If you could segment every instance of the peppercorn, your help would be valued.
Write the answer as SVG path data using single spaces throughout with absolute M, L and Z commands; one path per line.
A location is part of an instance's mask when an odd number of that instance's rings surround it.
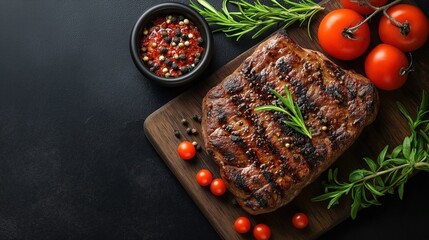
M 186 55 L 184 54 L 180 54 L 179 57 L 180 60 L 186 60 Z
M 178 130 L 174 130 L 174 134 L 176 138 L 180 138 L 181 136 L 180 132 Z
M 171 19 L 172 24 L 173 23 L 176 23 L 177 21 L 177 17 L 173 16 Z
M 167 44 L 170 44 L 172 40 L 172 38 L 171 37 L 167 35 L 167 36 L 164 37 L 164 41 L 165 40 Z
M 202 119 L 202 117 L 198 115 L 194 114 L 196 115 L 192 115 L 194 116 L 192 117 L 194 121 L 201 123 Z
M 182 33 L 180 29 L 175 29 L 174 32 L 175 32 L 175 36 L 179 37 L 183 34 Z
M 198 152 L 200 152 L 202 149 L 200 145 L 198 143 L 195 147 Z
M 165 61 L 164 61 L 167 66 L 171 67 L 173 62 L 169 59 L 167 58 L 166 57 Z
M 200 44 L 204 42 L 203 38 L 201 36 L 200 38 L 199 36 L 198 41 Z
M 173 37 L 172 41 L 177 44 L 178 43 L 180 42 L 180 38 L 178 37 Z
M 179 68 L 178 64 L 174 62 L 171 64 L 172 69 L 177 71 Z
M 189 136 L 190 134 L 191 136 L 192 132 L 191 128 L 187 127 L 189 128 L 186 128 L 186 131 Z
M 188 72 L 188 70 L 187 66 L 184 66 L 180 68 L 181 73 L 184 74 Z
M 195 121 L 199 120 L 198 119 L 198 115 L 194 114 L 196 115 L 193 115 L 192 119 Z
M 163 54 L 164 55 L 168 53 L 168 49 L 165 47 L 161 47 L 160 51 L 162 55 Z
M 198 135 L 198 131 L 194 128 L 193 129 L 192 127 L 191 132 L 193 135 Z
M 182 117 L 181 122 L 184 126 L 188 126 L 188 122 L 184 117 L 183 119 Z

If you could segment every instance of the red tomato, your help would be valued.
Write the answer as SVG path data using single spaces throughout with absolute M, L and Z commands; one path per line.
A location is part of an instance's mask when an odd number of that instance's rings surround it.
M 224 194 L 226 191 L 226 186 L 225 182 L 221 179 L 219 178 L 217 178 L 213 180 L 210 185 L 210 189 L 213 195 L 214 194 L 216 196 L 220 196 Z
M 342 4 L 344 8 L 351 9 L 363 15 L 367 15 L 373 13 L 374 11 L 374 9 L 367 4 L 366 4 L 365 0 L 341 0 L 341 4 Z M 386 4 L 388 0 L 369 0 L 370 4 L 371 4 L 376 7 L 380 7 L 385 5 Z
M 303 229 L 307 227 L 308 225 L 308 218 L 306 214 L 300 212 L 295 214 L 294 214 L 292 218 L 292 222 L 294 227 L 298 229 Z
M 392 90 L 400 88 L 405 82 L 407 78 L 407 74 L 401 74 L 402 71 L 407 69 L 409 65 L 409 62 L 407 57 L 402 51 L 397 48 L 387 44 L 379 44 L 370 52 L 366 58 L 365 63 L 365 70 L 366 74 L 371 81 L 379 88 L 385 90 Z
M 338 59 L 345 60 L 349 60 L 354 59 L 362 55 L 368 48 L 370 41 L 370 31 L 367 23 L 365 23 L 353 33 L 353 36 L 347 35 L 345 30 L 358 24 L 365 19 L 355 11 L 348 9 L 336 9 L 327 14 L 322 20 L 319 26 L 318 35 L 319 42 L 322 48 L 330 55 Z
M 259 224 L 255 226 L 253 230 L 253 235 L 256 239 L 257 240 L 268 240 L 271 236 L 271 231 L 269 227 L 267 225 L 263 224 Z
M 178 153 L 181 158 L 185 160 L 189 160 L 193 158 L 196 154 L 196 150 L 194 146 L 191 142 L 187 141 L 184 141 L 180 143 L 178 147 Z
M 198 171 L 196 175 L 196 180 L 200 186 L 209 186 L 212 181 L 212 174 L 209 170 L 205 169 L 202 169 Z
M 380 38 L 383 42 L 394 46 L 405 52 L 413 51 L 423 46 L 428 39 L 429 31 L 429 25 L 428 20 L 423 12 L 418 8 L 412 5 L 406 4 L 399 4 L 391 7 L 387 10 L 387 14 L 399 23 L 403 24 L 407 22 L 409 27 L 399 27 L 385 16 L 382 17 L 379 24 L 379 32 Z
M 241 216 L 243 217 L 238 217 L 234 223 L 235 230 L 239 233 L 242 234 L 246 233 L 250 230 L 251 226 L 250 220 L 246 217 L 245 217 Z

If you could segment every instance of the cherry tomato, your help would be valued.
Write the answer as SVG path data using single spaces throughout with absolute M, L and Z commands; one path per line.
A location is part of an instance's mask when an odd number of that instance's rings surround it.
M 308 218 L 306 214 L 300 212 L 295 214 L 294 214 L 292 218 L 292 222 L 294 227 L 298 229 L 303 229 L 307 227 L 308 225 Z
M 351 9 L 363 15 L 367 15 L 373 13 L 374 11 L 374 9 L 367 4 L 366 4 L 365 0 L 341 0 L 341 4 L 342 4 L 344 8 Z M 370 4 L 371 4 L 376 7 L 380 7 L 385 5 L 386 4 L 388 0 L 369 0 Z
M 397 48 L 387 44 L 382 43 L 377 46 L 370 52 L 366 58 L 365 63 L 365 70 L 366 74 L 371 81 L 379 88 L 385 90 L 392 90 L 400 88 L 405 82 L 407 78 L 407 74 L 401 74 L 402 71 L 408 68 L 409 64 L 408 58 L 402 51 Z
M 187 141 L 184 141 L 180 143 L 178 147 L 178 153 L 181 158 L 185 160 L 189 160 L 193 158 L 196 154 L 196 150 L 195 147 L 191 142 Z
M 349 60 L 354 59 L 362 55 L 368 48 L 370 41 L 370 31 L 367 23 L 365 23 L 361 26 L 352 34 L 347 34 L 345 30 L 358 24 L 365 19 L 355 11 L 348 9 L 336 9 L 327 14 L 322 20 L 319 26 L 318 33 L 319 42 L 324 51 L 325 51 L 330 55 L 338 59 L 345 60 Z
M 271 236 L 271 231 L 269 227 L 267 225 L 263 224 L 259 224 L 255 226 L 253 230 L 253 235 L 256 239 L 257 240 L 268 240 Z
M 235 230 L 239 233 L 242 234 L 246 233 L 250 230 L 251 226 L 250 220 L 246 217 L 240 216 L 242 217 L 238 217 L 234 223 Z
M 412 5 L 406 4 L 399 4 L 391 7 L 387 10 L 387 14 L 392 18 L 405 26 L 403 27 L 399 27 L 385 16 L 382 17 L 379 24 L 379 35 L 382 42 L 392 45 L 406 52 L 413 51 L 423 46 L 428 39 L 429 31 L 429 23 L 424 13 L 418 8 Z M 407 23 L 409 27 L 405 27 Z
M 200 186 L 207 186 L 211 184 L 213 177 L 212 179 L 212 174 L 209 170 L 205 169 L 202 169 L 198 171 L 196 175 L 196 180 Z
M 219 178 L 217 178 L 213 180 L 210 185 L 210 189 L 213 195 L 214 194 L 216 196 L 220 196 L 224 194 L 226 191 L 226 186 L 225 182 L 221 179 Z

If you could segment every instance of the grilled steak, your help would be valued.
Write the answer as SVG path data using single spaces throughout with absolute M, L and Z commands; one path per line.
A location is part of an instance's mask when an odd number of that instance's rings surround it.
M 378 109 L 378 94 L 373 84 L 366 78 L 354 72 L 342 69 L 319 52 L 302 48 L 289 38 L 284 31 L 280 31 L 257 47 L 253 54 L 244 61 L 237 70 L 208 92 L 203 101 L 203 136 L 208 152 L 220 168 L 221 175 L 227 184 L 229 190 L 245 210 L 252 214 L 259 214 L 273 211 L 291 201 L 306 186 L 325 170 L 354 142 L 364 127 L 375 119 Z M 272 111 L 254 111 L 255 107 L 272 104 L 278 100 L 269 90 L 273 89 L 283 95 L 286 84 L 304 117 L 306 126 L 312 128 L 312 138 L 307 137 L 282 123 L 288 118 L 283 114 Z

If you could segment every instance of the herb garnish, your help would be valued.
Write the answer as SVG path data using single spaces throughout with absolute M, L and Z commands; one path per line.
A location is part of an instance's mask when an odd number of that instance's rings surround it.
M 291 94 L 289 90 L 285 84 L 284 89 L 285 93 L 285 97 L 284 97 L 273 89 L 269 89 L 282 103 L 286 108 L 286 110 L 282 105 L 278 106 L 277 104 L 271 105 L 266 105 L 255 108 L 256 111 L 267 110 L 271 110 L 280 112 L 286 114 L 290 119 L 282 121 L 288 126 L 292 128 L 302 134 L 309 137 L 311 139 L 312 137 L 311 132 L 311 128 L 307 129 L 301 112 L 299 107 L 296 102 L 294 102 Z
M 298 3 L 291 0 L 283 0 L 284 4 L 280 4 L 277 0 L 271 0 L 274 6 L 269 6 L 261 3 L 257 0 L 253 4 L 249 3 L 245 0 L 239 0 L 235 1 L 223 0 L 222 5 L 222 11 L 218 11 L 205 0 L 196 0 L 202 7 L 198 6 L 191 0 L 189 5 L 205 17 L 209 24 L 214 24 L 219 26 L 218 31 L 223 31 L 227 37 L 236 37 L 237 40 L 245 34 L 256 31 L 251 38 L 256 38 L 270 28 L 280 23 L 284 23 L 283 29 L 285 29 L 296 22 L 300 22 L 300 27 L 308 19 L 307 26 L 308 34 L 310 37 L 310 23 L 313 16 L 324 8 L 310 0 L 302 0 Z M 230 11 L 227 7 L 227 2 L 238 7 L 238 11 Z
M 400 199 L 403 199 L 404 190 L 404 186 L 410 176 L 417 170 L 421 170 L 429 172 L 429 162 L 428 158 L 429 154 L 429 138 L 427 134 L 429 130 L 428 103 L 428 98 L 427 93 L 423 92 L 421 103 L 418 109 L 416 118 L 414 121 L 409 113 L 401 103 L 397 103 L 399 109 L 406 119 L 409 125 L 411 131 L 411 135 L 404 138 L 403 143 L 396 147 L 388 154 L 388 146 L 385 147 L 379 154 L 376 160 L 367 157 L 363 158 L 369 169 L 356 169 L 349 174 L 349 182 L 340 182 L 337 177 L 338 173 L 338 169 L 330 169 L 328 173 L 328 181 L 325 187 L 325 193 L 312 199 L 315 201 L 329 200 L 328 209 L 334 205 L 338 204 L 341 197 L 350 194 L 352 200 L 351 211 L 351 217 L 355 219 L 359 209 L 369 207 L 373 205 L 381 205 L 379 198 L 387 194 L 394 194 L 396 188 Z

